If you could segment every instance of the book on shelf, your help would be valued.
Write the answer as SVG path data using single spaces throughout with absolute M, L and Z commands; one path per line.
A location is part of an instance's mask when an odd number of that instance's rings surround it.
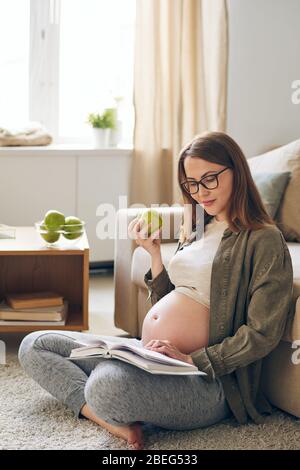
M 63 305 L 60 306 L 23 309 L 12 309 L 4 300 L 0 304 L 0 324 L 5 325 L 17 325 L 21 324 L 32 325 L 46 325 L 48 324 L 65 325 L 65 323 L 68 311 L 68 301 L 64 299 Z
M 42 307 L 58 306 L 63 305 L 63 297 L 55 292 L 44 291 L 42 292 L 18 293 L 7 294 L 6 297 L 5 295 L 7 304 L 11 307 L 15 309 L 33 308 Z
M 150 373 L 155 374 L 178 375 L 208 375 L 201 371 L 194 365 L 170 357 L 158 352 L 147 349 L 143 346 L 142 341 L 134 338 L 123 338 L 111 336 L 98 336 L 92 335 L 91 337 L 87 334 L 85 339 L 74 340 L 79 346 L 71 350 L 70 356 L 66 359 L 73 360 L 80 359 L 89 360 L 98 357 L 109 359 L 117 359 L 129 363 Z

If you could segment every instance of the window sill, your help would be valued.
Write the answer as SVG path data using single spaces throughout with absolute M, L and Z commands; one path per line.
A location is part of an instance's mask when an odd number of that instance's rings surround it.
M 131 156 L 133 148 L 116 147 L 100 148 L 95 148 L 91 145 L 85 144 L 49 144 L 51 145 L 39 146 L 14 146 L 0 147 L 0 156 L 36 156 L 40 155 L 55 156 L 95 156 Z

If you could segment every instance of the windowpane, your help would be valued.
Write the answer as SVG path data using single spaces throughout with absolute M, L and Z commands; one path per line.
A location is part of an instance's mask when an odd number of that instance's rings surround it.
M 30 26 L 30 0 L 0 0 L 0 126 L 10 126 L 14 127 L 23 124 L 29 120 L 29 48 Z
M 90 124 L 85 123 L 89 112 L 101 112 L 103 108 L 115 105 L 114 96 L 123 96 L 118 117 L 123 120 L 123 135 L 122 144 L 132 144 L 133 122 L 133 64 L 134 42 L 135 0 L 65 0 L 61 1 L 59 80 L 59 138 L 63 139 L 75 137 L 90 138 L 91 134 Z

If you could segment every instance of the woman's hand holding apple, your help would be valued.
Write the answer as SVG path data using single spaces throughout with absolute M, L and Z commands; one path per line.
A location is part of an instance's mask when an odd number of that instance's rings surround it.
M 149 228 L 151 231 L 151 222 L 147 224 L 144 218 L 139 217 L 135 217 L 128 225 L 128 233 L 130 237 L 136 240 L 137 245 L 142 246 L 151 256 L 155 256 L 160 255 L 160 236 L 162 232 L 162 228 L 161 227 L 156 230 L 151 234 L 149 236 Z

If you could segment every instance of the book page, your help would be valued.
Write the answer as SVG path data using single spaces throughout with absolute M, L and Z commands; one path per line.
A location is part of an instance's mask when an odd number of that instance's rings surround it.
M 177 365 L 185 366 L 191 368 L 197 367 L 188 363 L 168 356 L 162 353 L 156 351 L 152 351 L 142 346 L 135 346 L 135 344 L 125 344 L 127 345 L 122 345 L 117 348 L 114 348 L 114 350 L 128 350 L 133 352 L 137 355 L 158 363 L 164 364 Z
M 147 359 L 136 355 L 136 354 L 129 351 L 113 351 L 113 357 L 115 357 L 126 362 L 133 364 L 140 368 L 152 373 L 157 374 L 169 374 L 184 375 L 189 374 L 202 375 L 206 375 L 206 373 L 200 371 L 196 368 L 191 370 L 188 363 L 184 363 L 181 361 L 175 361 L 181 364 L 172 364 L 167 365 L 160 362 Z
M 110 353 L 106 354 L 108 350 L 104 347 L 99 346 L 93 347 L 90 345 L 88 346 L 84 346 L 79 348 L 75 348 L 71 350 L 71 355 L 67 358 L 88 358 L 92 356 L 104 356 L 109 355 L 107 356 L 111 357 Z
M 86 336 L 84 339 L 76 340 L 77 343 L 88 346 L 89 345 L 95 346 L 99 345 L 100 346 L 104 346 L 108 349 L 117 349 L 121 346 L 128 345 L 133 345 L 137 347 L 141 347 L 141 341 L 134 338 L 123 338 L 111 336 L 101 335 L 86 334 Z

